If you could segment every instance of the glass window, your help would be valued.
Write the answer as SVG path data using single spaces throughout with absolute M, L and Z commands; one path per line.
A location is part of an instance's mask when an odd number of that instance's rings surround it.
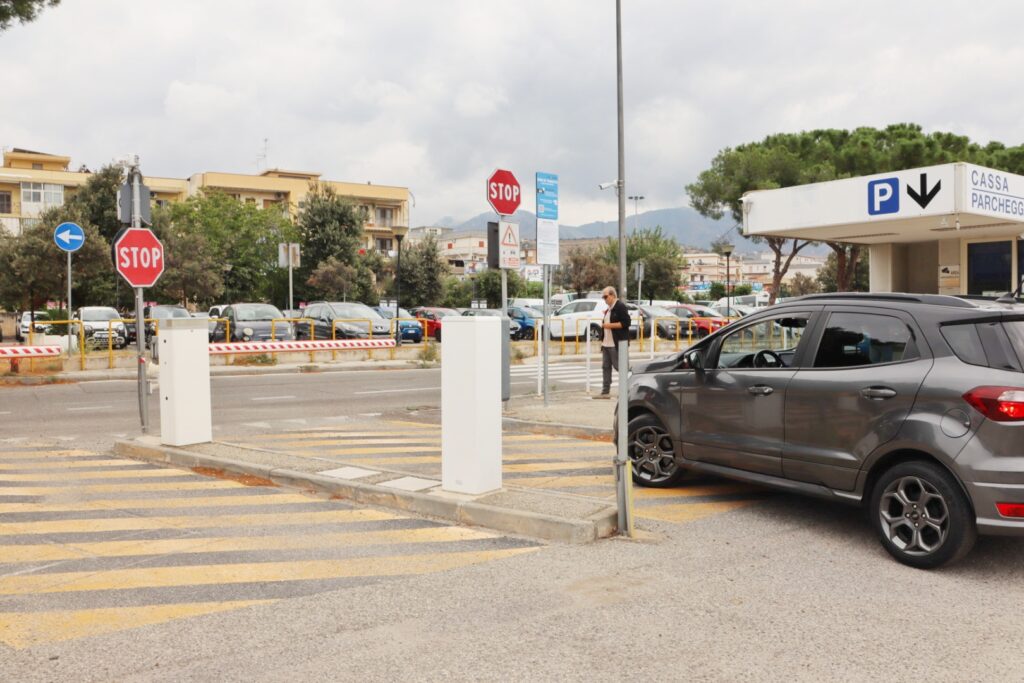
M 988 363 L 976 325 L 971 324 L 944 326 L 940 328 L 941 334 L 959 359 L 965 363 L 987 367 Z
M 1011 290 L 1012 241 L 972 243 L 967 245 L 967 294 L 974 295 L 1000 296 Z
M 394 211 L 392 208 L 382 208 L 378 207 L 376 210 L 376 216 L 375 225 L 385 227 L 392 227 Z
M 11 192 L 0 192 L 0 214 L 12 214 L 12 196 Z
M 791 366 L 798 345 L 807 326 L 808 314 L 801 313 L 780 317 L 769 318 L 735 330 L 725 336 L 721 344 L 717 368 L 723 368 L 778 368 Z
M 813 367 L 820 368 L 853 367 L 903 361 L 918 357 L 911 331 L 903 321 L 892 316 L 857 313 L 833 313 L 822 336 Z

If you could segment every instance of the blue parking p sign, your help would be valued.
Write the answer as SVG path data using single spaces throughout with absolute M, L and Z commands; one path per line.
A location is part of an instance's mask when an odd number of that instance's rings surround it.
M 899 197 L 899 178 L 887 178 L 868 182 L 868 211 L 869 215 L 889 214 L 898 213 L 900 208 Z

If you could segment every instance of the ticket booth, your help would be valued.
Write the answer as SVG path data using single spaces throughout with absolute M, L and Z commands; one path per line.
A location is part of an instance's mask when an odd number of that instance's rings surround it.
M 771 190 L 748 192 L 743 198 L 743 228 L 746 236 L 773 236 L 861 244 L 869 248 L 870 288 L 872 292 L 903 292 L 999 296 L 1017 288 L 1024 274 L 1024 177 L 962 162 Z

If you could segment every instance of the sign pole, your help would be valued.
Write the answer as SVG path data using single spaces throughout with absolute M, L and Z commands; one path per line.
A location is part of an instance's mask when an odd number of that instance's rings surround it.
M 549 335 L 548 331 L 550 323 L 550 300 L 551 296 L 550 287 L 550 268 L 546 263 L 543 267 L 543 288 L 544 292 L 542 336 L 541 343 L 543 350 L 543 394 L 545 407 L 549 406 L 549 349 L 548 341 Z
M 67 252 L 67 317 L 70 321 L 73 312 L 72 303 L 72 251 Z M 71 325 L 68 323 L 67 332 L 67 356 L 70 361 L 71 355 Z
M 137 335 L 137 357 L 138 395 L 141 427 L 143 434 L 147 434 L 149 430 L 148 399 L 148 380 L 146 364 L 145 349 L 144 295 L 142 287 L 135 287 L 135 320 Z M 132 179 L 132 215 L 131 224 L 133 228 L 141 228 L 141 176 L 137 165 L 131 167 Z
M 291 245 L 289 242 L 288 249 L 288 279 L 289 293 L 288 298 L 289 310 L 294 310 L 293 299 L 293 262 Z

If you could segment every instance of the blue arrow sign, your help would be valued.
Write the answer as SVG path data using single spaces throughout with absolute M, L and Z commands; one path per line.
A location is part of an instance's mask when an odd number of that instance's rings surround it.
M 77 224 L 72 222 L 66 222 L 58 225 L 54 231 L 54 243 L 61 249 L 67 252 L 72 252 L 76 251 L 82 247 L 85 240 L 85 236 L 83 228 Z

